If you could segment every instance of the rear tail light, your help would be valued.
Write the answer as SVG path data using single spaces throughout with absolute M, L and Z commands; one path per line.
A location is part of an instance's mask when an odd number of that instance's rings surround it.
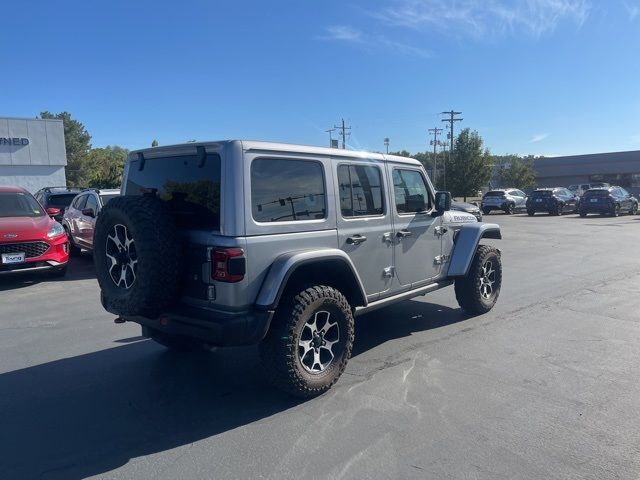
M 212 279 L 223 282 L 234 283 L 242 280 L 246 272 L 246 259 L 244 256 L 244 251 L 240 248 L 217 248 L 212 250 L 211 254 L 212 266 Z

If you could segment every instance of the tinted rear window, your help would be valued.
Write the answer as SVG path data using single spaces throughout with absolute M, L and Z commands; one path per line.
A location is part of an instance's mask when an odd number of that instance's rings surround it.
M 326 206 L 323 169 L 322 164 L 316 161 L 300 160 L 268 159 L 257 159 L 252 162 L 251 169 L 251 201 L 253 218 L 259 222 L 296 221 L 319 219 L 326 218 Z
M 550 191 L 535 191 L 530 195 L 533 197 L 550 197 L 552 196 L 552 192 Z
M 586 198 L 587 197 L 605 197 L 609 195 L 609 191 L 607 190 L 590 190 L 585 193 Z
M 134 160 L 130 162 L 125 190 L 127 195 L 140 195 L 154 188 L 158 197 L 167 202 L 179 226 L 189 228 L 220 228 L 220 200 L 221 160 L 218 154 L 208 154 L 203 158 L 197 155 L 154 158 L 145 159 L 141 170 L 140 160 Z
M 71 194 L 62 194 L 50 195 L 48 201 L 48 206 L 53 207 L 68 207 L 76 196 L 78 193 L 73 193 Z
M 504 196 L 505 193 L 501 191 L 490 191 L 485 194 L 485 197 L 499 197 Z

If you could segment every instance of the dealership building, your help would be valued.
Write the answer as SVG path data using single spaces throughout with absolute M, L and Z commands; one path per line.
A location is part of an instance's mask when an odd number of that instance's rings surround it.
M 66 155 L 63 124 L 62 120 L 42 119 L 0 118 L 0 185 L 10 185 L 23 187 L 33 193 L 44 186 L 66 186 L 65 172 Z
M 537 187 L 567 186 L 577 184 L 600 182 L 606 182 L 612 185 L 621 186 L 635 194 L 640 194 L 640 150 L 632 151 L 592 154 L 543 158 L 534 160 L 534 166 L 537 176 Z

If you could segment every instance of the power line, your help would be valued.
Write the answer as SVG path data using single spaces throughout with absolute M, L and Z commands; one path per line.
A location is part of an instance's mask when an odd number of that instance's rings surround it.
M 434 138 L 430 142 L 431 145 L 433 145 L 433 182 L 436 186 L 437 164 L 437 150 L 436 152 L 437 147 L 440 143 L 437 138 L 439 134 L 443 133 L 443 129 L 435 127 L 432 129 L 428 129 L 428 132 L 433 134 Z
M 449 162 L 451 162 L 451 157 L 453 153 L 454 149 L 454 144 L 455 140 L 454 133 L 454 123 L 458 121 L 462 121 L 462 118 L 456 118 L 457 115 L 461 115 L 463 112 L 456 112 L 453 110 L 449 111 L 441 112 L 442 115 L 447 115 L 450 117 L 440 120 L 443 122 L 450 122 L 450 131 L 449 136 L 450 140 L 449 157 Z M 445 164 L 444 175 L 444 187 L 446 191 L 446 166 Z
M 346 138 L 351 135 L 350 134 L 351 126 L 347 127 L 345 126 L 345 122 L 343 118 L 342 121 L 342 125 L 340 126 L 335 126 L 334 124 L 334 128 L 339 130 L 339 133 L 342 137 L 342 149 L 346 149 Z

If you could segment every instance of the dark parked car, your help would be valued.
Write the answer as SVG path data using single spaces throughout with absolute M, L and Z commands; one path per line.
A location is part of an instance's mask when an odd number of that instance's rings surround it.
M 475 216 L 480 223 L 482 220 L 482 214 L 479 207 L 473 204 L 467 203 L 466 202 L 452 201 L 451 204 L 451 210 L 465 212 L 470 213 Z
M 38 201 L 56 221 L 61 222 L 66 209 L 71 203 L 78 193 L 79 193 L 83 190 L 79 188 L 63 187 L 44 187 L 36 192 L 35 197 Z M 58 213 L 51 209 L 59 209 Z
M 537 212 L 547 212 L 551 215 L 561 215 L 567 212 L 577 213 L 579 204 L 580 198 L 569 190 L 563 187 L 543 188 L 533 191 L 528 197 L 526 203 L 527 215 L 532 216 Z
M 612 187 L 592 189 L 585 192 L 580 202 L 579 215 L 584 218 L 588 213 L 608 214 L 612 216 L 617 216 L 621 213 L 628 213 L 634 215 L 638 212 L 638 200 L 623 188 L 618 186 L 610 186 Z

